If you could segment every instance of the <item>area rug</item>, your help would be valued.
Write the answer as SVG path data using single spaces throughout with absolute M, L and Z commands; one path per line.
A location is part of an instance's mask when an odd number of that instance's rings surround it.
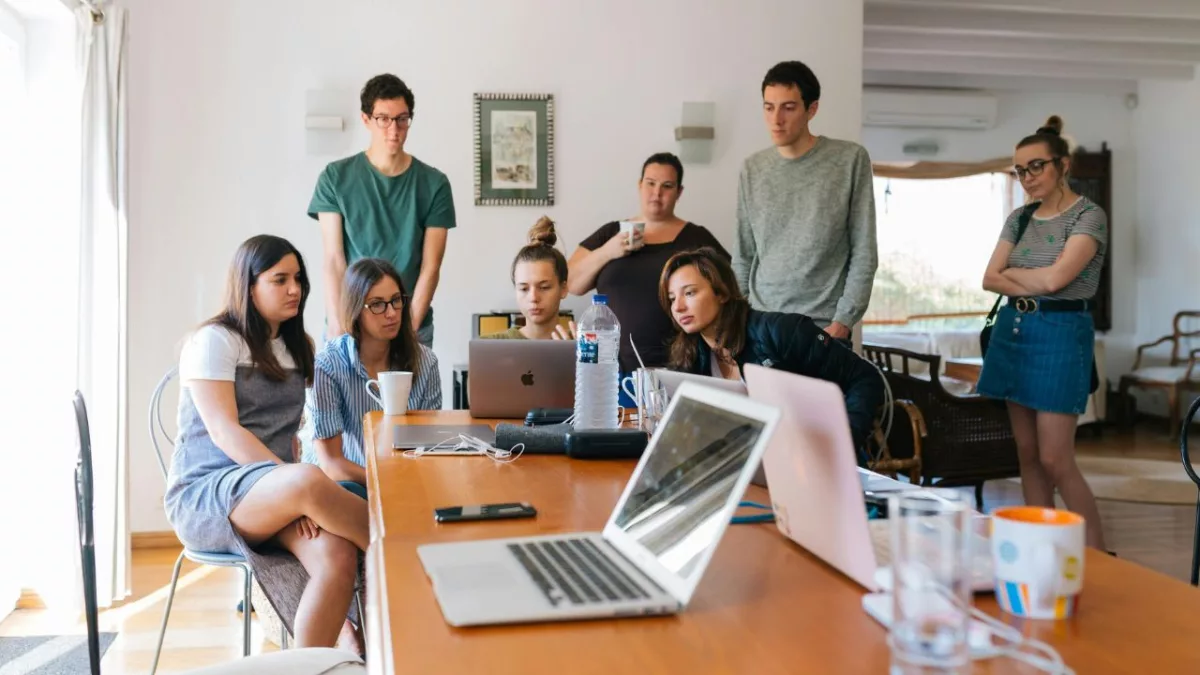
M 1197 500 L 1197 487 L 1188 477 L 1179 461 L 1170 461 L 1077 455 L 1076 460 L 1097 499 L 1132 502 L 1179 505 L 1194 505 Z M 1011 479 L 1017 483 L 1020 479 Z
M 86 635 L 0 637 L 0 675 L 77 675 L 90 673 L 89 659 Z M 115 639 L 118 633 L 103 632 L 98 635 L 101 657 Z

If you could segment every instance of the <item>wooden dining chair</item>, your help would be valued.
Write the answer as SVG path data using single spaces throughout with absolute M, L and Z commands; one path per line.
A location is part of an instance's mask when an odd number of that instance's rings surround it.
M 1182 395 L 1189 391 L 1200 389 L 1200 372 L 1195 367 L 1200 348 L 1185 350 L 1185 345 L 1190 338 L 1200 337 L 1200 330 L 1186 330 L 1185 326 L 1190 320 L 1200 318 L 1200 311 L 1180 311 L 1174 315 L 1172 333 L 1149 343 L 1138 345 L 1132 371 L 1120 377 L 1119 386 L 1120 400 L 1128 405 L 1130 388 L 1165 391 L 1167 397 L 1168 413 L 1168 432 L 1172 437 L 1180 430 L 1179 403 Z M 1171 343 L 1170 358 L 1166 366 L 1144 365 L 1145 351 Z M 1126 420 L 1131 417 L 1126 410 Z

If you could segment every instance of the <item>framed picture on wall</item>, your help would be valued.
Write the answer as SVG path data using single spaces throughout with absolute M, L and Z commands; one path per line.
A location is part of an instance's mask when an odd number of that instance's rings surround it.
M 554 100 L 552 94 L 521 94 L 476 93 L 474 99 L 475 205 L 544 206 L 554 204 Z

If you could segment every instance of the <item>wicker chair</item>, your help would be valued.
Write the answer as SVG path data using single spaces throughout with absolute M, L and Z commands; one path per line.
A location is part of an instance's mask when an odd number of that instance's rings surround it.
M 910 478 L 918 473 L 921 485 L 946 487 L 975 486 L 977 506 L 982 507 L 982 487 L 985 481 L 1019 476 L 1019 461 L 1007 409 L 1003 403 L 972 394 L 958 395 L 948 392 L 939 377 L 941 357 L 937 355 L 919 354 L 901 349 L 868 343 L 863 345 L 863 355 L 884 372 L 897 405 L 890 433 L 882 442 L 882 457 L 871 465 L 878 471 L 891 472 L 906 466 L 903 462 L 908 459 Z M 912 375 L 910 362 L 920 362 L 928 365 L 928 374 Z

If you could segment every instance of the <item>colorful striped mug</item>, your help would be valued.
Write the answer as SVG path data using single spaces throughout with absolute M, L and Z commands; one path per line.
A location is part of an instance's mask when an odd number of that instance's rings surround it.
M 1062 619 L 1075 615 L 1083 584 L 1085 533 L 1085 520 L 1077 514 L 1063 510 L 1022 506 L 996 509 L 992 515 L 992 547 L 996 584 L 996 598 L 1002 609 L 1016 616 L 1037 619 Z

